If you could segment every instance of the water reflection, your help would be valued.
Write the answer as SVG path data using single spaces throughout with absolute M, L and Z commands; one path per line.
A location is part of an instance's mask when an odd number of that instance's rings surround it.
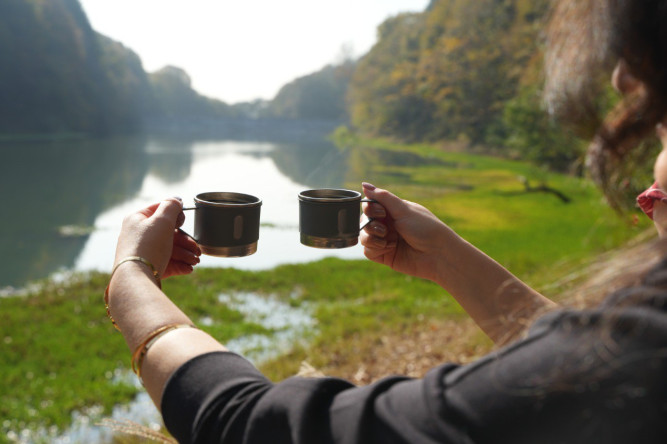
M 258 253 L 247 258 L 231 260 L 205 257 L 201 264 L 208 266 L 230 266 L 249 269 L 269 268 L 281 263 L 306 261 L 332 255 L 350 258 L 362 258 L 360 248 L 332 251 L 316 250 L 301 246 L 298 241 L 298 209 L 296 194 L 306 187 L 343 187 L 347 166 L 347 158 L 320 134 L 316 137 L 299 137 L 292 140 L 269 141 L 199 140 L 170 136 L 101 140 L 87 140 L 52 143 L 4 143 L 0 145 L 4 158 L 0 166 L 0 188 L 4 193 L 6 209 L 0 223 L 0 253 L 5 259 L 0 274 L 0 287 L 24 285 L 27 281 L 44 277 L 60 270 L 109 270 L 120 224 L 124 215 L 168 196 L 179 195 L 189 204 L 197 193 L 205 191 L 238 191 L 258 196 L 263 199 L 262 224 Z M 192 230 L 190 219 L 183 228 Z
M 340 187 L 344 183 L 347 170 L 347 155 L 342 151 L 335 149 L 331 149 L 331 142 L 321 139 L 307 144 L 284 144 L 278 149 L 271 152 L 271 156 L 280 172 L 296 181 L 309 187 Z
M 163 137 L 152 138 L 147 142 L 145 150 L 150 157 L 150 168 L 149 173 L 161 179 L 166 183 L 177 183 L 184 180 L 190 175 L 192 159 L 192 140 L 187 140 L 174 137 L 171 138 Z
M 3 258 L 3 266 L 0 272 L 0 287 L 8 285 L 20 285 L 29 280 L 46 276 L 61 268 L 71 268 L 87 240 L 87 231 L 71 229 L 75 227 L 91 227 L 100 213 L 137 192 L 148 169 L 148 157 L 144 151 L 145 141 L 141 139 L 95 140 L 43 143 L 4 143 L 0 145 L 4 160 L 0 164 L 0 188 L 3 194 L 3 216 L 0 220 L 0 252 Z

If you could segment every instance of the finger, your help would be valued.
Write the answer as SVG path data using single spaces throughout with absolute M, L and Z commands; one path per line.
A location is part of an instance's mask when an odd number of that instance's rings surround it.
M 139 211 L 138 213 L 141 214 L 147 218 L 153 216 L 153 215 L 157 209 L 159 207 L 160 203 L 155 203 Z
M 172 253 L 171 260 L 191 265 L 197 265 L 200 261 L 199 256 L 189 249 L 178 246 L 174 246 Z
M 176 225 L 177 228 L 181 227 L 184 224 L 185 220 L 185 215 L 183 211 L 181 211 L 178 216 L 177 218 Z
M 198 256 L 200 256 L 202 253 L 200 248 L 196 241 L 186 233 L 180 230 L 176 230 L 174 237 L 174 246 L 182 247 L 192 252 Z
M 367 248 L 385 249 L 387 242 L 385 239 L 367 233 L 360 233 L 360 237 L 359 237 L 361 245 Z
M 158 206 L 153 215 L 153 217 L 158 217 L 167 219 L 174 222 L 174 228 L 178 220 L 179 216 L 183 211 L 183 203 L 178 199 L 172 196 L 171 198 L 163 200 Z
M 192 265 L 186 264 L 182 262 L 175 261 L 171 261 L 168 266 L 163 276 L 165 279 L 172 276 L 183 275 L 189 274 L 193 272 L 194 268 Z
M 385 259 L 388 255 L 393 255 L 394 251 L 394 248 L 386 248 L 382 249 L 368 248 L 364 248 L 364 254 L 367 259 L 377 262 L 384 263 Z
M 367 183 L 362 184 L 364 193 L 368 198 L 376 200 L 382 205 L 390 216 L 395 219 L 401 217 L 409 212 L 409 206 L 407 202 L 388 191 L 374 186 Z
M 387 215 L 385 208 L 381 204 L 373 202 L 374 203 L 364 203 L 363 207 L 363 211 L 366 216 L 373 219 L 384 219 Z
M 372 236 L 376 236 L 382 238 L 386 236 L 388 231 L 387 227 L 384 223 L 374 220 L 368 224 L 364 228 L 365 232 Z

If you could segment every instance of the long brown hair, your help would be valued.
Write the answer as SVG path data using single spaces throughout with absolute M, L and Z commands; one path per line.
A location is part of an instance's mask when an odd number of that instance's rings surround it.
M 618 178 L 616 173 L 629 152 L 633 150 L 633 157 L 643 155 L 637 151 L 648 145 L 640 143 L 653 135 L 655 126 L 667 113 L 667 0 L 557 0 L 551 12 L 547 33 L 545 99 L 550 112 L 560 121 L 575 124 L 578 130 L 588 133 L 592 140 L 587 155 L 587 165 L 593 178 L 604 190 L 612 205 L 617 206 L 614 185 Z M 625 61 L 629 73 L 644 84 L 634 94 L 627 96 L 606 116 L 599 116 L 598 98 L 609 81 L 613 67 L 621 60 Z

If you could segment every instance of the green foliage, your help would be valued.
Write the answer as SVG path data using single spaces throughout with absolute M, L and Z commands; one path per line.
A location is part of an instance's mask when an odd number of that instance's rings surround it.
M 518 157 L 555 171 L 581 173 L 586 146 L 600 123 L 599 117 L 570 128 L 560 125 L 546 114 L 540 96 L 544 77 L 543 64 L 542 32 L 546 22 L 550 1 L 506 0 L 433 0 L 422 14 L 400 14 L 385 21 L 378 29 L 378 43 L 359 62 L 351 83 L 348 94 L 351 123 L 355 131 L 370 137 L 384 137 L 406 142 L 427 141 L 455 141 L 476 149 L 482 149 L 509 157 Z M 595 104 L 598 116 L 604 116 L 619 99 L 608 85 L 608 79 L 599 79 L 600 93 Z M 638 169 L 645 186 L 648 160 L 637 149 L 620 166 Z M 629 195 L 640 189 L 625 180 L 626 175 L 618 174 L 618 184 L 612 184 L 624 194 Z
M 378 29 L 378 42 L 369 53 L 360 60 L 353 76 L 348 97 L 350 104 L 350 115 L 353 125 L 369 133 L 382 136 L 396 136 L 415 139 L 421 138 L 432 124 L 430 117 L 430 104 L 424 98 L 415 77 L 414 66 L 419 57 L 419 36 L 423 20 L 420 14 L 402 14 L 384 22 Z
M 339 148 L 344 149 L 358 144 L 359 140 L 358 136 L 347 126 L 344 125 L 337 127 L 331 135 L 330 138 Z
M 502 117 L 502 134 L 499 142 L 510 148 L 516 149 L 521 158 L 539 165 L 544 165 L 557 171 L 566 172 L 570 171 L 573 165 L 577 163 L 581 164 L 586 148 L 586 142 L 576 137 L 570 132 L 551 119 L 542 106 L 541 96 L 533 85 L 523 90 L 515 97 L 506 103 Z
M 379 27 L 379 42 L 360 62 L 353 78 L 349 94 L 352 123 L 363 132 L 374 135 L 395 137 L 405 140 L 431 140 L 464 138 L 474 144 L 483 142 L 489 127 L 499 120 L 505 103 L 515 95 L 523 68 L 536 52 L 541 17 L 546 9 L 547 1 L 529 2 L 514 0 L 487 0 L 472 2 L 464 0 L 441 0 L 432 2 L 426 12 L 419 14 L 403 14 L 388 20 Z
M 148 77 L 143 68 L 141 60 L 138 55 L 118 42 L 112 40 L 100 34 L 95 34 L 100 48 L 100 60 L 101 68 L 109 84 L 109 96 L 103 104 L 105 116 L 113 123 L 113 132 L 125 132 L 138 130 L 142 125 L 142 120 L 155 106 L 152 92 Z
M 155 108 L 151 114 L 150 118 L 172 118 L 179 119 L 232 117 L 234 113 L 226 103 L 202 96 L 192 89 L 190 76 L 183 70 L 172 66 L 168 66 L 150 74 L 150 84 L 155 102 Z
M 97 103 L 103 99 L 105 82 L 100 76 L 100 68 L 97 57 L 99 49 L 95 43 L 94 34 L 77 2 L 62 0 L 46 2 L 34 0 L 24 1 L 13 0 L 0 2 L 0 106 L 0 132 L 97 132 L 105 130 L 104 117 Z
M 200 96 L 190 88 L 189 79 L 182 82 L 184 73 L 175 73 L 176 68 L 168 68 L 152 75 L 150 81 L 137 55 L 123 45 L 97 33 L 93 30 L 77 0 L 11 0 L 0 2 L 0 120 L 0 134 L 90 134 L 99 135 L 137 132 L 144 128 L 145 122 L 167 117 L 210 118 L 226 117 L 234 114 L 226 103 Z
M 350 79 L 355 67 L 355 62 L 348 60 L 338 65 L 329 65 L 314 73 L 298 78 L 282 87 L 274 99 L 270 102 L 267 112 L 268 117 L 274 117 L 292 119 L 326 119 L 342 121 L 346 119 L 347 112 L 345 99 Z

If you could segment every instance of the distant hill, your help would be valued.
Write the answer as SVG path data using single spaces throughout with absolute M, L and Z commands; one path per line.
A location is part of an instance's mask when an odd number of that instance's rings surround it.
M 193 117 L 230 116 L 234 113 L 230 106 L 223 102 L 200 95 L 192 88 L 190 76 L 183 70 L 177 67 L 167 66 L 149 75 L 150 84 L 154 98 L 154 107 L 151 113 L 158 117 Z
M 425 12 L 398 15 L 387 20 L 378 28 L 378 43 L 360 60 L 350 87 L 350 101 L 352 120 L 355 126 L 370 134 L 396 137 L 408 140 L 436 140 L 465 138 L 473 143 L 488 142 L 487 136 L 501 123 L 505 104 L 518 94 L 522 81 L 530 70 L 539 70 L 540 39 L 549 0 L 432 0 Z
M 582 144 L 559 129 L 543 112 L 538 98 L 542 73 L 540 38 L 550 0 L 432 0 L 424 12 L 403 14 L 387 19 L 378 29 L 378 41 L 361 59 L 328 66 L 284 85 L 273 100 L 232 104 L 205 97 L 194 90 L 187 72 L 175 66 L 147 74 L 136 52 L 94 31 L 77 0 L 3 0 L 0 7 L 0 134 L 110 134 L 169 128 L 177 131 L 202 129 L 221 131 L 241 120 L 324 120 L 346 122 L 359 133 L 408 141 L 457 140 L 472 146 L 491 146 L 565 171 L 582 152 Z M 242 131 L 248 128 L 244 121 Z
M 223 102 L 201 96 L 192 89 L 188 75 L 178 68 L 168 67 L 150 75 L 146 73 L 137 54 L 121 44 L 93 30 L 78 0 L 5 0 L 0 3 L 0 111 L 0 135 L 34 134 L 111 134 L 141 131 L 147 122 L 162 118 L 231 116 L 237 113 Z
M 316 72 L 296 79 L 282 87 L 276 96 L 269 104 L 266 112 L 267 116 L 291 119 L 326 119 L 342 121 L 347 121 L 347 109 L 346 98 L 348 87 L 356 65 L 353 61 L 348 60 L 336 65 L 328 65 Z
M 346 114 L 344 98 L 351 71 L 350 66 L 326 67 L 319 72 L 294 81 L 284 87 L 273 102 L 259 101 L 232 105 L 200 95 L 192 87 L 188 74 L 178 67 L 166 67 L 154 73 L 145 73 L 140 57 L 130 49 L 93 30 L 78 0 L 3 0 L 0 4 L 0 126 L 0 135 L 79 134 L 94 134 L 99 135 L 135 132 L 154 127 L 165 127 L 173 124 L 197 126 L 198 121 L 205 120 L 250 118 L 295 119 L 340 119 Z
M 132 119 L 121 121 L 115 120 L 119 117 L 105 111 L 116 107 L 115 99 L 119 96 L 110 77 L 103 67 L 103 44 L 97 37 L 77 0 L 5 0 L 0 3 L 0 95 L 0 133 L 42 133 L 65 132 L 105 133 L 114 130 L 131 130 L 136 128 L 137 122 Z

